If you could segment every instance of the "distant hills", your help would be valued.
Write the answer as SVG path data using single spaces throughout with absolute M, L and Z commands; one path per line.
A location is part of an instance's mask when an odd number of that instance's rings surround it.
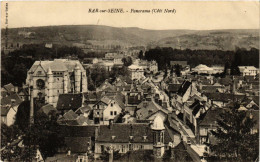
M 66 26 L 47 26 L 41 27 L 19 28 L 12 28 L 8 30 L 8 42 L 25 44 L 34 43 L 52 43 L 70 45 L 77 43 L 89 45 L 108 45 L 106 44 L 125 46 L 123 47 L 136 46 L 141 46 L 156 47 L 156 46 L 177 48 L 186 49 L 186 48 L 193 49 L 204 49 L 233 50 L 237 47 L 249 49 L 251 48 L 255 48 L 259 49 L 259 33 L 257 29 L 243 30 L 206 30 L 202 31 L 196 30 L 150 30 L 132 27 L 127 28 L 123 28 L 95 25 L 68 25 Z M 20 35 L 21 31 L 30 32 L 35 32 L 35 35 L 32 40 Z M 5 29 L 2 29 L 2 46 L 5 38 Z

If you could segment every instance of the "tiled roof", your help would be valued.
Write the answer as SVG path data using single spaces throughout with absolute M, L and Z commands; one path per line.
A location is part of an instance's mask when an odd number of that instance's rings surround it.
M 60 94 L 58 99 L 57 108 L 59 110 L 75 110 L 82 106 L 83 95 L 81 93 L 79 94 Z
M 211 99 L 215 101 L 221 101 L 226 102 L 234 100 L 232 99 L 236 100 L 240 100 L 244 99 L 245 95 L 236 95 L 228 93 L 205 93 L 206 96 Z
M 115 123 L 116 124 L 112 124 L 112 128 L 111 128 L 107 125 L 101 125 L 100 128 L 98 137 L 96 141 L 99 142 L 106 142 L 123 143 L 127 143 L 130 141 L 133 143 L 153 143 L 153 134 L 149 124 L 145 123 L 124 124 L 123 124 Z M 167 131 L 165 133 L 165 143 L 168 144 L 171 140 L 169 135 Z M 144 136 L 147 136 L 145 140 L 144 137 Z M 132 136 L 132 139 L 130 139 L 130 136 Z M 111 137 L 114 136 L 114 139 Z
M 74 111 L 70 110 L 63 115 L 64 120 L 75 120 L 77 117 L 77 115 Z
M 182 96 L 186 93 L 187 89 L 191 86 L 191 82 L 185 80 L 182 84 L 177 93 L 178 95 Z
M 189 107 L 192 111 L 192 114 L 195 116 L 200 110 L 203 106 L 199 103 L 201 102 L 197 100 Z
M 22 101 L 20 97 L 19 97 L 17 93 L 13 93 L 9 96 L 5 97 L 1 99 L 1 105 L 11 105 L 15 106 L 19 105 Z
M 88 137 L 65 137 L 65 141 L 66 147 L 70 149 L 72 153 L 86 153 L 88 151 L 88 147 L 90 144 L 91 143 L 91 139 Z
M 84 106 L 79 108 L 74 112 L 77 114 L 82 114 L 86 112 L 88 112 L 93 109 L 89 106 Z
M 178 92 L 178 91 L 181 86 L 181 84 L 169 84 L 168 89 L 169 92 Z
M 52 71 L 66 71 L 68 70 L 70 72 L 74 71 L 74 70 L 77 64 L 81 71 L 85 70 L 84 69 L 82 65 L 81 65 L 79 61 L 75 60 L 59 59 L 54 59 L 54 61 L 35 61 L 33 65 L 29 71 L 32 72 L 34 72 L 37 68 L 40 65 L 47 73 L 48 68 L 51 68 Z
M 13 84 L 11 83 L 4 85 L 3 88 L 6 89 L 7 92 L 9 93 L 15 90 L 13 89 L 15 88 Z
M 217 119 L 218 119 L 220 114 L 224 112 L 224 110 L 220 108 L 216 108 L 214 109 L 209 109 L 205 114 L 203 118 L 200 122 L 199 125 L 207 125 L 205 126 L 215 125 L 216 127 L 217 123 Z
M 52 111 L 57 111 L 52 105 L 48 104 L 43 106 L 38 110 L 38 112 L 42 112 L 47 115 Z
M 6 106 L 1 106 L 1 116 L 6 116 L 7 115 L 9 111 L 12 107 Z
M 60 126 L 62 131 L 62 132 L 65 136 L 66 137 L 90 137 L 94 138 L 95 136 L 95 127 L 97 127 L 93 125 L 81 126 L 72 126 L 62 125 Z
M 159 108 L 158 108 L 155 102 L 153 101 L 145 101 L 141 102 L 137 107 L 139 110 L 137 110 L 136 115 L 137 119 L 142 120 L 147 119 L 147 117 L 148 117 L 152 114 L 158 111 L 159 110 L 161 109 Z

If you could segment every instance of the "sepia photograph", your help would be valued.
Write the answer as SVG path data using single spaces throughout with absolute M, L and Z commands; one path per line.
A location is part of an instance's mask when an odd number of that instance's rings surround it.
M 223 162 L 259 162 L 259 93 L 260 1 L 91 1 L 1 1 L 1 8 L 1 121 L 1 144 L 0 161 L 7 162 Z

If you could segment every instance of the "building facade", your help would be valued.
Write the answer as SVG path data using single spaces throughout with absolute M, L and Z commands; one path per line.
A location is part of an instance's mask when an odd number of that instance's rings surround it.
M 36 61 L 27 73 L 26 85 L 32 89 L 31 94 L 33 98 L 39 98 L 43 100 L 47 103 L 52 104 L 55 108 L 58 100 L 59 94 L 87 92 L 87 81 L 86 72 L 80 62 L 76 60 L 59 59 L 55 59 L 52 61 Z

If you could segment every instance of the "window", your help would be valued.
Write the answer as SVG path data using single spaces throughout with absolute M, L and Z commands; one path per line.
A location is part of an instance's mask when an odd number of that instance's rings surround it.
M 111 103 L 111 106 L 113 106 L 113 103 Z
M 125 151 L 125 146 L 123 144 L 121 147 L 122 149 L 122 153 L 126 152 Z
M 144 146 L 142 145 L 140 145 L 140 149 L 144 149 Z
M 42 71 L 38 71 L 37 74 L 37 75 L 41 75 L 42 73 Z
M 97 111 L 97 115 L 99 115 L 99 111 Z
M 117 115 L 117 111 L 114 111 L 114 115 Z
M 110 115 L 113 115 L 113 111 L 110 111 Z
M 99 146 L 101 147 L 101 152 L 105 151 L 104 150 L 104 145 Z

